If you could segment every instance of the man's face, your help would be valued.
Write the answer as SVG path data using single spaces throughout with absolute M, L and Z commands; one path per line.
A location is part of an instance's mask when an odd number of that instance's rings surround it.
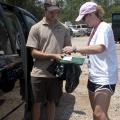
M 55 10 L 51 11 L 46 10 L 45 13 L 45 17 L 46 15 L 47 20 L 52 21 L 54 21 L 57 17 L 59 13 L 59 10 Z

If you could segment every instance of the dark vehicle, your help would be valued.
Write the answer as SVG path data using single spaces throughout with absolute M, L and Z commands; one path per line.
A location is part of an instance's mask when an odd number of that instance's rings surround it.
M 112 27 L 115 39 L 116 43 L 120 43 L 120 13 L 112 13 Z
M 31 57 L 29 49 L 26 49 L 26 42 L 29 31 L 32 25 L 36 23 L 38 21 L 37 20 L 32 14 L 25 10 L 19 7 L 15 6 L 8 5 L 0 2 L 0 101 L 2 98 L 1 91 L 4 93 L 12 92 L 10 91 L 14 90 L 14 88 L 17 81 L 19 81 L 21 99 L 26 102 L 25 107 L 25 114 L 24 119 L 26 120 L 30 120 L 28 113 L 31 111 L 31 99 L 28 98 L 31 98 L 30 74 L 33 62 Z M 10 112 L 13 111 L 12 109 L 11 111 L 7 111 L 7 114 L 2 114 L 2 117 L 0 114 L 0 119 L 2 120 L 9 115 Z M 19 105 L 16 107 L 17 108 Z

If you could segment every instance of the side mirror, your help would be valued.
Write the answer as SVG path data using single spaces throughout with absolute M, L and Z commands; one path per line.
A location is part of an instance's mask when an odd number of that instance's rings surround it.
M 3 50 L 0 50 L 0 55 L 5 55 L 5 54 Z

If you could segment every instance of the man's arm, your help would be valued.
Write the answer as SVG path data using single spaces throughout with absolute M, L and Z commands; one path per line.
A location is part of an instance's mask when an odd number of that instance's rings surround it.
M 34 48 L 31 48 L 31 54 L 33 58 L 42 59 L 46 59 L 50 60 L 53 59 L 58 60 L 62 59 L 62 54 L 51 54 L 40 51 Z
M 71 46 L 72 45 L 71 40 L 71 38 L 69 28 L 65 28 L 65 34 L 64 43 L 64 47 L 67 46 Z

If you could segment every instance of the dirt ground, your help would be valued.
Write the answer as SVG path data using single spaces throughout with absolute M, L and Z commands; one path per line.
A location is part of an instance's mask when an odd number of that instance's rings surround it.
M 82 64 L 84 65 L 80 66 L 82 70 L 82 73 L 80 77 L 80 83 L 73 93 L 71 94 L 66 93 L 65 90 L 60 102 L 59 106 L 57 107 L 55 120 L 92 120 L 92 112 L 90 106 L 89 100 L 88 98 L 88 94 L 86 86 L 87 82 L 87 75 L 88 73 L 86 64 Z M 1 97 L 0 95 L 0 99 L 6 98 L 8 102 L 6 104 L 6 102 L 0 106 L 0 120 L 1 120 L 1 118 L 6 112 L 10 111 L 10 108 L 14 108 L 17 104 L 21 102 L 19 94 L 19 87 L 17 86 L 11 93 L 4 95 Z M 120 120 L 120 81 L 119 81 L 117 85 L 115 93 L 112 97 L 112 98 L 109 111 L 109 115 L 111 119 L 112 120 Z M 24 106 L 23 104 L 20 108 L 15 111 L 15 112 L 5 119 L 6 120 L 22 120 L 24 111 Z M 72 38 L 73 46 L 81 46 L 85 44 L 87 39 L 87 37 L 78 37 L 76 38 Z M 116 44 L 117 48 L 118 61 L 119 79 L 120 80 L 120 46 L 118 43 L 117 46 Z M 64 84 L 65 86 L 65 81 Z M 64 89 L 64 86 L 63 87 Z

